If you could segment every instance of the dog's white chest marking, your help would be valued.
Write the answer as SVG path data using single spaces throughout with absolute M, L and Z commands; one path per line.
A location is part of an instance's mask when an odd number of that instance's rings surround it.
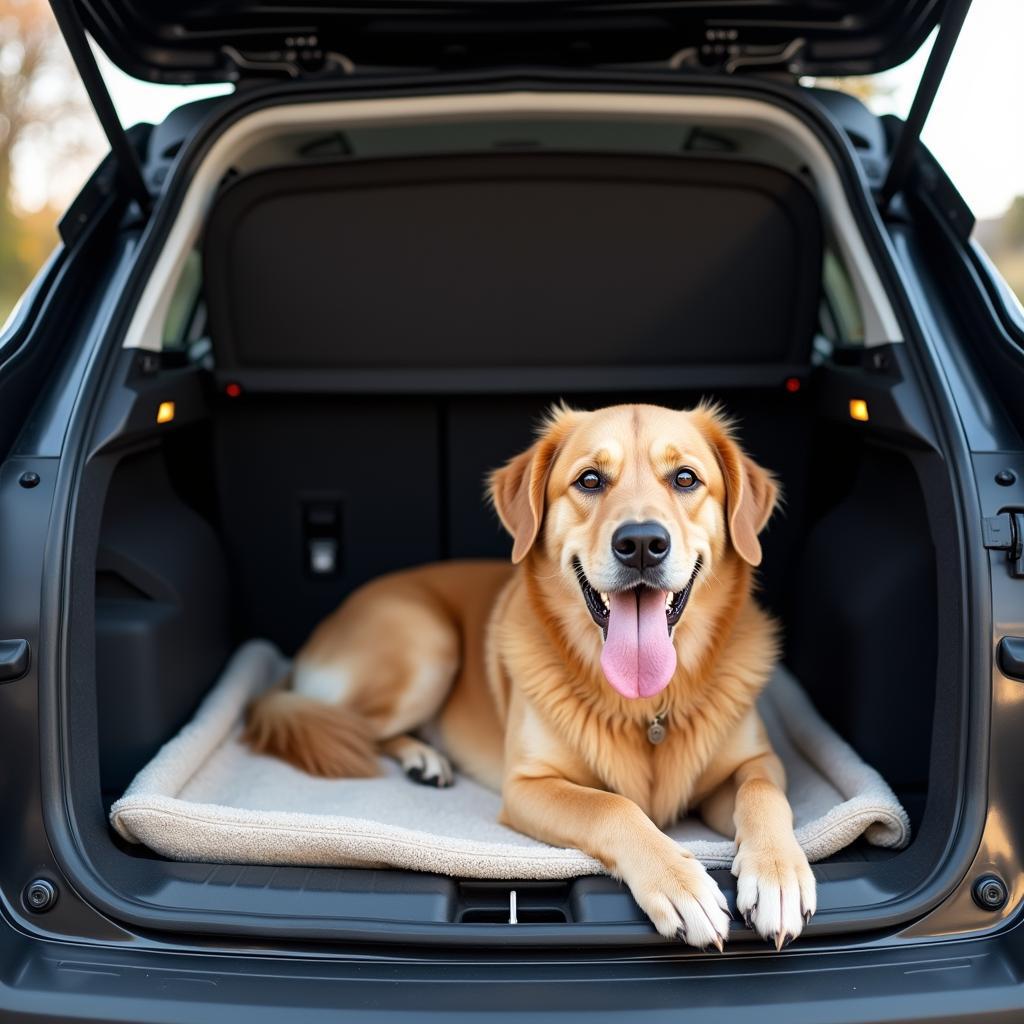
M 316 700 L 326 703 L 337 703 L 346 699 L 351 692 L 352 676 L 345 668 L 336 665 L 326 666 L 307 663 L 297 663 L 294 669 L 293 686 L 295 691 Z

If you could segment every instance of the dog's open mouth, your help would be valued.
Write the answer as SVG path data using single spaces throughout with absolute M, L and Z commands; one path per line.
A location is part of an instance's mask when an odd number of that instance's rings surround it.
M 658 591 L 643 584 L 623 592 L 634 596 L 639 603 L 647 594 L 660 595 L 663 601 L 667 628 L 669 633 L 681 618 L 685 609 L 694 583 L 701 568 L 702 561 L 699 556 L 689 581 L 682 590 L 675 592 Z M 583 570 L 579 560 L 574 560 L 573 565 L 588 610 L 592 618 L 607 638 L 611 609 L 611 599 L 613 595 L 597 591 L 590 583 Z
M 643 585 L 603 594 L 591 585 L 577 559 L 573 565 L 588 610 L 593 620 L 602 630 L 605 641 L 601 661 L 604 674 L 613 687 L 624 696 L 632 698 L 653 696 L 668 684 L 676 668 L 676 652 L 671 640 L 672 630 L 682 616 L 702 563 L 699 557 L 690 578 L 683 590 L 670 592 Z

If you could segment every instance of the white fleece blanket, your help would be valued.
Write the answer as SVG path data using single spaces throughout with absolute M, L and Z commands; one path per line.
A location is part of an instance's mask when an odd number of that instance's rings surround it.
M 485 879 L 559 879 L 602 872 L 601 864 L 578 850 L 554 848 L 498 824 L 499 796 L 460 775 L 452 788 L 436 789 L 411 783 L 392 762 L 384 762 L 381 778 L 336 781 L 314 778 L 274 758 L 253 754 L 238 741 L 244 709 L 250 699 L 280 678 L 289 665 L 273 645 L 255 639 L 238 650 L 190 723 L 161 749 L 111 809 L 111 823 L 121 835 L 172 859 L 245 864 L 390 867 Z M 795 681 L 780 667 L 758 703 L 775 748 L 785 763 L 798 840 L 812 862 L 829 856 L 863 835 L 873 844 L 897 849 L 909 842 L 908 816 L 887 784 L 821 719 Z M 731 865 L 734 843 L 689 817 L 670 833 L 710 868 Z

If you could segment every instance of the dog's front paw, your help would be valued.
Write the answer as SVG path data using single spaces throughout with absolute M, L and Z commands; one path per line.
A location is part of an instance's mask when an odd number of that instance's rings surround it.
M 804 852 L 793 838 L 763 846 L 742 843 L 733 863 L 732 872 L 738 878 L 737 893 L 737 907 L 749 926 L 780 950 L 799 935 L 816 910 L 816 886 L 814 876 Z
M 701 949 L 713 946 L 721 951 L 728 934 L 730 917 L 726 900 L 718 886 L 705 869 L 692 855 L 671 843 L 670 847 L 658 856 L 652 858 L 626 880 L 636 900 L 663 936 L 680 940 Z

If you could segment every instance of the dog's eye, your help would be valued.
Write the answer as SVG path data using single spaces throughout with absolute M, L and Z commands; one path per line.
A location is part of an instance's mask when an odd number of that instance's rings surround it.
M 700 485 L 700 481 L 692 469 L 684 467 L 677 472 L 673 481 L 676 488 L 683 491 L 691 491 L 695 489 Z
M 601 490 L 604 485 L 604 480 L 598 472 L 593 470 L 586 470 L 576 479 L 576 485 L 580 488 L 584 490 L 593 492 Z

